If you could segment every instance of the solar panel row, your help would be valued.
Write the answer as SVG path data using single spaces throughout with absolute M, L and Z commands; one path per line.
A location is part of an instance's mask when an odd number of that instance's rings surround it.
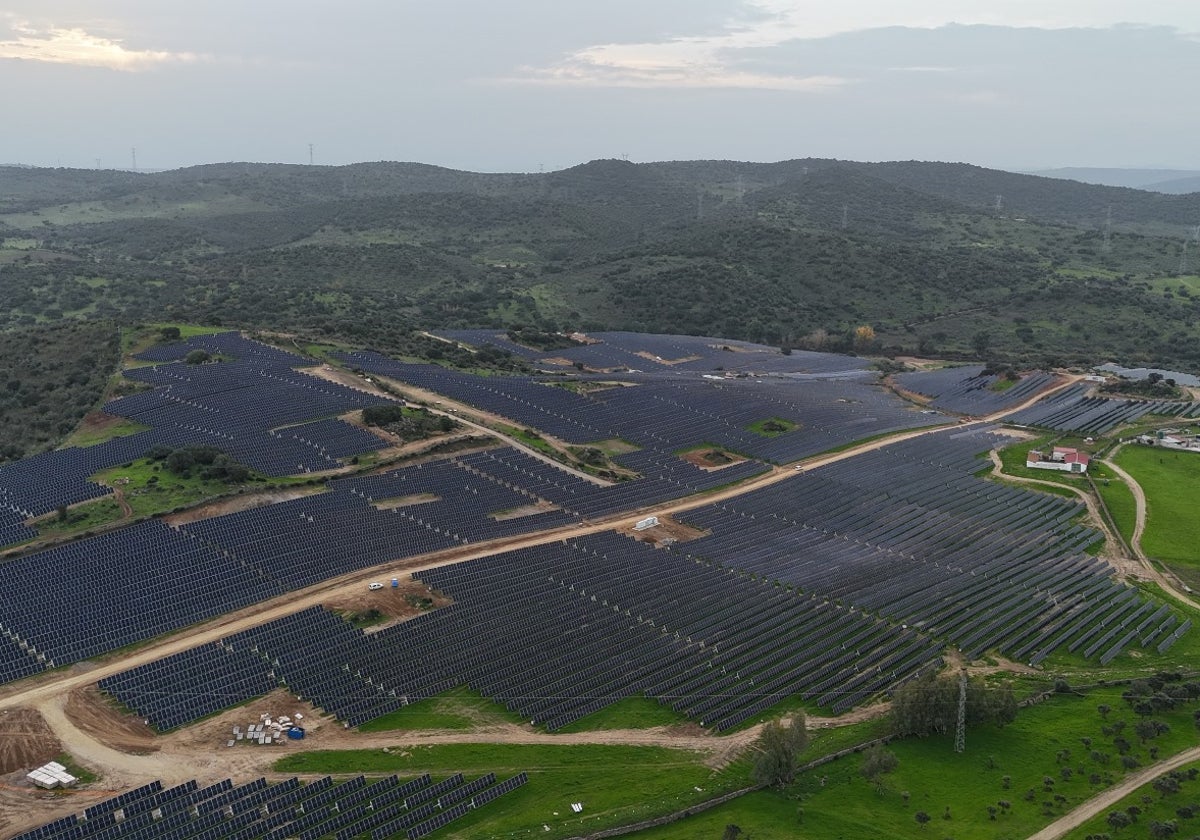
M 428 775 L 403 784 L 395 775 L 368 785 L 362 776 L 336 786 L 330 776 L 304 785 L 295 777 L 271 786 L 263 778 L 235 788 L 230 779 L 200 790 L 195 780 L 164 791 L 159 781 L 125 793 L 88 808 L 83 814 L 62 818 L 17 836 L 14 840 L 249 840 L 260 837 L 269 840 L 297 837 L 309 840 L 326 837 L 344 840 L 369 834 L 378 840 L 394 837 L 422 837 L 528 783 L 526 774 L 522 773 L 498 783 L 492 774 L 467 783 L 460 774 L 434 784 Z

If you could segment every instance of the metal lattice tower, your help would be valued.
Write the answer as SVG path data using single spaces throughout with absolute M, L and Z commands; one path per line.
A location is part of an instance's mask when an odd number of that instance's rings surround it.
M 958 713 L 955 737 L 955 753 L 962 753 L 965 748 L 965 742 L 967 686 L 967 673 L 965 669 L 960 672 Z

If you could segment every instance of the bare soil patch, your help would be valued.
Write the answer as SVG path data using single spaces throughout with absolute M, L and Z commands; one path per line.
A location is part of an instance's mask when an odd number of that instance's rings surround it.
M 40 714 L 35 710 L 27 708 L 16 708 L 8 710 L 0 710 L 0 774 L 32 770 L 63 752 L 63 748 Z
M 614 438 L 614 439 L 592 442 L 584 445 L 594 448 L 599 449 L 607 455 L 611 457 L 632 452 L 639 451 L 641 447 L 623 440 Z
M 128 422 L 124 418 L 101 411 L 93 411 L 86 414 L 77 428 L 74 436 L 89 436 L 101 434 L 113 427 Z
M 940 369 L 947 366 L 946 362 L 941 360 L 928 359 L 914 356 L 896 356 L 895 361 L 902 363 L 921 370 L 925 370 Z
M 693 355 L 676 359 L 664 359 L 654 355 L 646 351 L 638 351 L 635 355 L 658 364 L 668 366 L 672 366 L 687 362 L 699 360 L 701 357 L 697 355 Z
M 185 727 L 160 737 L 165 752 L 174 754 L 187 752 L 197 748 L 227 750 L 251 750 L 266 757 L 280 755 L 287 746 L 299 744 L 301 748 L 313 746 L 306 740 L 325 729 L 343 729 L 341 723 L 317 709 L 308 702 L 299 700 L 282 687 L 248 703 L 225 711 L 189 727 Z M 236 741 L 232 728 L 238 726 L 244 733 L 249 725 L 263 722 L 262 714 L 274 720 L 285 715 L 306 730 L 306 739 L 299 741 L 284 740 L 278 744 L 262 745 L 252 742 Z M 230 739 L 235 739 L 234 749 L 226 747 Z
M 904 388 L 897 384 L 894 379 L 889 377 L 886 381 L 886 385 L 898 396 L 919 406 L 928 406 L 934 399 L 930 397 Z
M 136 755 L 147 755 L 159 750 L 154 730 L 141 719 L 134 715 L 120 711 L 112 700 L 101 693 L 97 686 L 93 685 L 72 692 L 68 695 L 64 712 L 73 725 L 83 732 L 119 751 Z
M 372 501 L 372 505 L 379 510 L 390 510 L 410 506 L 418 505 L 440 501 L 441 497 L 431 493 L 419 493 L 385 499 Z
M 177 514 L 173 514 L 163 517 L 164 521 L 173 527 L 236 512 L 257 508 L 318 494 L 326 489 L 321 486 L 297 486 L 244 494 L 218 500 Z
M 399 585 L 393 589 L 389 580 L 381 579 L 384 589 L 370 590 L 364 585 L 352 590 L 346 589 L 324 602 L 323 607 L 349 617 L 359 616 L 362 620 L 382 619 L 378 623 L 366 628 L 370 632 L 450 604 L 451 600 L 437 592 L 428 589 L 424 583 L 405 576 L 397 578 Z
M 376 387 L 373 382 L 350 372 L 327 364 L 323 364 L 318 366 L 309 368 L 303 368 L 301 372 L 338 384 L 371 394 L 386 399 L 393 400 L 397 399 Z
M 679 457 L 683 460 L 709 472 L 720 470 L 747 461 L 745 457 L 717 448 L 704 448 L 681 453 Z
M 0 778 L 0 837 L 13 837 L 61 817 L 80 812 L 98 802 L 113 796 L 117 792 L 92 790 L 45 791 L 27 784 L 22 773 Z
M 1009 427 L 1001 426 L 991 430 L 990 433 L 1010 437 L 1019 440 L 1030 440 L 1038 437 L 1035 433 L 1025 430 Z
M 658 525 L 643 531 L 635 531 L 632 523 L 617 529 L 619 533 L 629 535 L 640 541 L 657 547 L 661 546 L 687 542 L 708 535 L 710 532 L 681 523 L 670 517 L 660 515 Z
M 525 517 L 559 509 L 559 507 L 548 502 L 542 501 L 490 514 L 490 518 L 497 521 L 503 521 Z
M 711 349 L 734 353 L 749 353 L 758 352 L 758 349 L 731 344 L 711 344 L 708 345 Z

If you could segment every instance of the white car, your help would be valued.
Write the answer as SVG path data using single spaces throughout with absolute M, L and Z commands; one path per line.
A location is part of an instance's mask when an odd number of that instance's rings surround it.
M 379 590 L 384 588 L 384 584 L 379 582 L 373 582 L 368 585 L 368 589 L 372 591 Z

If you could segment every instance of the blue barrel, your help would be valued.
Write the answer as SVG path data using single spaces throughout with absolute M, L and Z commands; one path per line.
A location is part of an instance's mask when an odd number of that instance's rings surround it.
M 304 738 L 306 733 L 304 728 L 297 726 L 292 726 L 287 732 L 287 738 L 294 740 L 300 740 Z
M 398 588 L 399 586 L 399 579 L 397 578 L 392 578 L 391 583 L 392 588 Z

